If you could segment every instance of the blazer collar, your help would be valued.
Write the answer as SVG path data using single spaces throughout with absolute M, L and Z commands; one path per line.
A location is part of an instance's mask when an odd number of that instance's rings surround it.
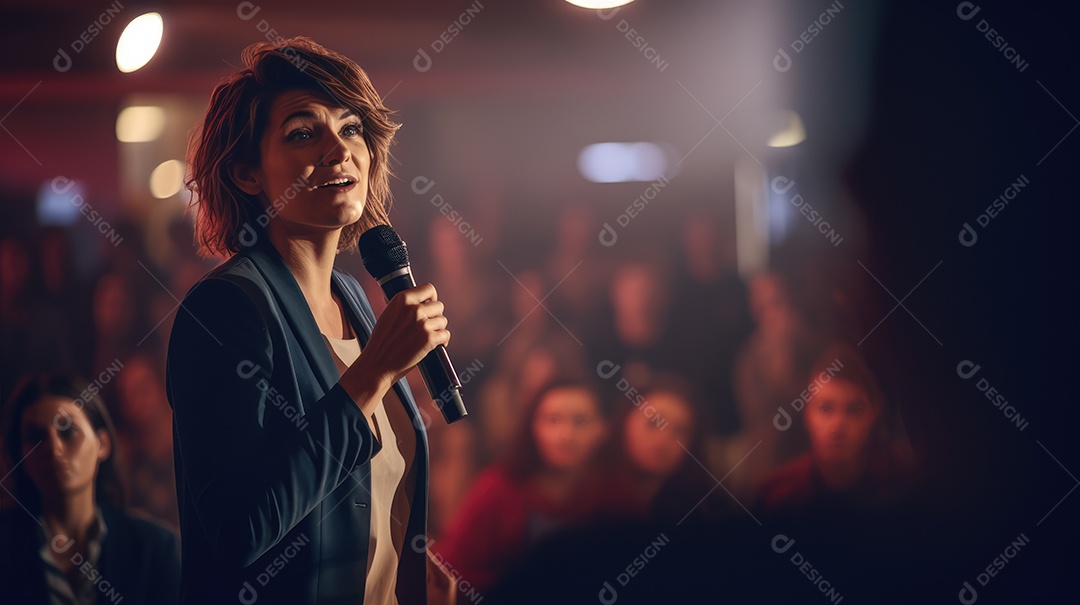
M 316 321 L 297 281 L 266 233 L 262 231 L 255 242 L 244 251 L 271 285 L 283 314 L 311 364 L 325 394 L 340 380 L 337 367 L 325 343 Z M 340 271 L 334 270 L 331 277 L 331 286 L 346 308 L 346 315 L 360 340 L 361 346 L 365 348 L 373 326 L 368 319 L 360 310 L 358 302 L 342 281 Z

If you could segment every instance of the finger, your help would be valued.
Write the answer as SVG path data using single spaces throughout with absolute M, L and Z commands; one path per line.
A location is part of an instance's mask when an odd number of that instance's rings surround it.
M 437 332 L 445 329 L 448 324 L 448 320 L 443 315 L 438 317 L 431 317 L 424 321 L 424 329 L 430 333 Z
M 425 302 L 431 301 L 433 302 L 437 300 L 437 293 L 434 287 L 431 283 L 426 283 L 403 291 L 405 294 L 405 302 L 410 305 L 416 305 Z
M 442 316 L 445 308 L 444 303 L 437 301 L 433 302 L 427 302 L 423 303 L 417 308 L 420 312 L 419 317 L 426 318 Z

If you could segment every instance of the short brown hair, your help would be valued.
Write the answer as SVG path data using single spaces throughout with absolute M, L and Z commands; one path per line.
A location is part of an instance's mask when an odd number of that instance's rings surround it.
M 242 191 L 233 180 L 231 169 L 238 164 L 257 165 L 260 160 L 260 146 L 272 102 L 282 92 L 295 89 L 314 91 L 355 112 L 361 119 L 364 140 L 371 154 L 368 194 L 361 220 L 343 228 L 337 251 L 354 250 L 360 234 L 372 226 L 389 223 L 390 191 L 390 147 L 399 124 L 389 119 L 393 112 L 384 106 L 365 71 L 350 59 L 302 36 L 273 42 L 261 42 L 250 45 L 242 53 L 243 68 L 215 87 L 202 126 L 193 132 L 189 149 L 190 176 L 186 184 L 199 208 L 196 220 L 195 239 L 200 256 L 231 255 L 244 248 L 243 231 L 266 226 L 258 220 L 265 211 L 260 199 Z

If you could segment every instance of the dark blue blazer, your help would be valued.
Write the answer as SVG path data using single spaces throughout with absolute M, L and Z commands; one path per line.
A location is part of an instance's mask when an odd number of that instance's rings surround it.
M 254 243 L 211 271 L 187 293 L 176 318 L 169 343 L 166 377 L 168 397 L 173 410 L 176 476 L 181 526 L 182 567 L 181 602 L 200 604 L 225 603 L 360 604 L 363 600 L 369 544 L 371 500 L 370 461 L 380 449 L 366 418 L 340 384 L 337 368 L 293 274 L 263 232 Z M 426 602 L 426 539 L 428 476 L 428 450 L 425 422 L 404 379 L 392 387 L 413 421 L 417 445 L 412 469 L 406 478 L 411 507 L 399 570 L 397 592 L 403 603 Z M 343 302 L 351 325 L 365 347 L 375 321 L 374 313 L 359 283 L 351 275 L 334 268 L 331 287 Z M 389 393 L 385 405 L 399 405 Z

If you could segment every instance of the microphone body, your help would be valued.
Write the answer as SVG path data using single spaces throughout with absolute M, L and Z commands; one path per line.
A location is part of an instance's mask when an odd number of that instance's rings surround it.
M 378 226 L 365 232 L 361 237 L 360 250 L 365 266 L 379 284 L 388 301 L 400 292 L 416 285 L 407 256 L 405 245 L 391 227 Z M 427 354 L 417 365 L 429 393 L 441 412 L 446 422 L 450 424 L 468 416 L 460 391 L 461 384 L 444 345 L 440 344 Z

